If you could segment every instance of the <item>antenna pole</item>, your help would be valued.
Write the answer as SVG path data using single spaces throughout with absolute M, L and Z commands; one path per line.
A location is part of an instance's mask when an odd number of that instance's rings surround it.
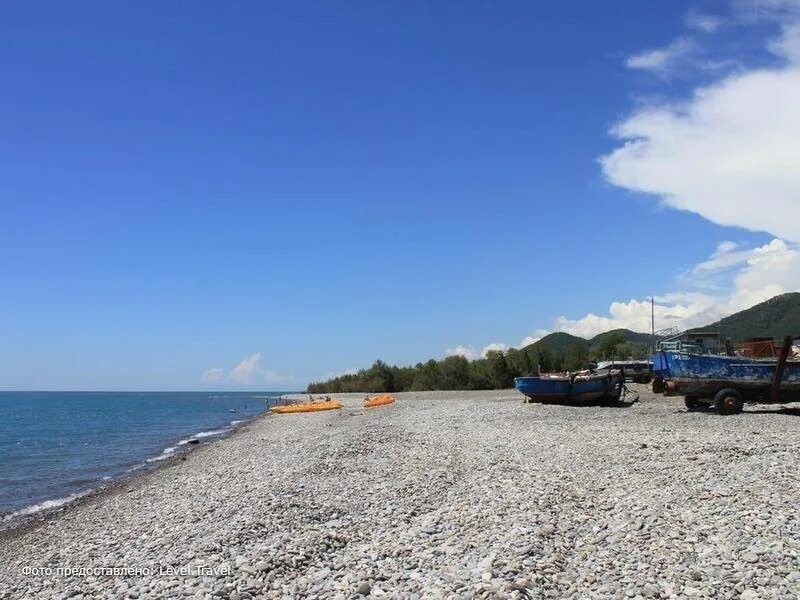
M 655 324 L 654 313 L 654 297 L 651 297 L 651 325 L 652 347 L 652 353 L 655 354 L 656 347 L 655 332 L 655 327 L 654 322 Z

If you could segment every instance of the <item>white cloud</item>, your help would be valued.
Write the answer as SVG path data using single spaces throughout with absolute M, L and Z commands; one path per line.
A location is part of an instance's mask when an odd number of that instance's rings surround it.
M 207 370 L 202 374 L 201 381 L 204 383 L 217 383 L 221 382 L 224 378 L 224 370 L 220 368 L 212 368 Z
M 212 368 L 205 371 L 201 378 L 202 382 L 208 384 L 218 384 L 225 383 L 240 386 L 287 382 L 294 378 L 290 375 L 284 375 L 265 368 L 262 363 L 262 357 L 259 352 L 244 359 L 228 372 L 221 368 Z
M 256 353 L 246 358 L 233 368 L 228 376 L 229 380 L 235 383 L 244 384 L 250 384 L 263 368 L 261 365 L 261 353 Z
M 800 142 L 800 48 L 800 22 L 784 22 L 782 35 L 770 44 L 771 50 L 787 62 L 780 68 L 749 70 L 723 79 L 715 84 L 697 89 L 689 100 L 670 104 L 645 105 L 613 128 L 612 133 L 624 144 L 599 160 L 609 182 L 633 191 L 657 195 L 666 206 L 696 213 L 717 224 L 767 232 L 793 242 L 800 242 Z
M 768 47 L 770 51 L 786 60 L 790 63 L 796 65 L 800 62 L 800 22 L 785 24 L 781 36 L 769 42 Z
M 627 58 L 625 63 L 628 68 L 650 71 L 658 74 L 665 75 L 677 64 L 697 49 L 696 43 L 690 38 L 684 37 L 680 37 L 664 47 L 645 51 Z
M 737 250 L 738 244 L 727 241 L 719 243 L 716 251 L 706 260 L 694 266 L 691 272 L 693 276 L 705 276 L 729 269 L 742 264 L 746 262 L 750 255 L 750 250 Z
M 479 353 L 473 346 L 464 345 L 460 345 L 450 348 L 445 351 L 445 356 L 461 356 L 470 361 L 476 360 L 480 358 L 484 358 L 492 351 L 496 351 L 505 352 L 511 347 L 506 344 L 499 342 L 496 342 L 485 345 Z
M 480 356 L 476 351 L 474 347 L 470 346 L 460 345 L 452 348 L 448 348 L 445 352 L 445 356 L 461 356 L 465 358 L 470 361 L 478 359 Z
M 354 368 L 348 368 L 335 372 L 331 372 L 323 376 L 318 380 L 322 381 L 326 381 L 334 379 L 348 375 L 354 375 L 358 373 L 360 369 Z
M 738 244 L 728 241 L 720 242 L 712 255 L 689 270 L 695 288 L 713 287 L 714 293 L 703 291 L 678 291 L 654 297 L 654 311 L 657 330 L 675 327 L 682 329 L 707 325 L 733 313 L 747 308 L 782 293 L 800 291 L 800 245 L 788 243 L 777 238 L 764 245 L 753 248 L 744 248 Z M 539 329 L 522 340 L 517 347 L 521 348 L 537 341 L 552 331 L 561 331 L 586 338 L 614 329 L 622 328 L 648 333 L 651 329 L 651 304 L 649 298 L 613 302 L 604 315 L 591 313 L 579 318 L 559 317 L 555 319 L 551 330 Z M 492 350 L 505 350 L 509 347 L 501 343 L 486 345 L 479 355 L 472 346 L 458 346 L 447 350 L 447 355 L 459 355 L 474 360 Z M 704 286 L 705 278 L 715 278 L 715 286 Z
M 509 348 L 508 344 L 498 342 L 494 342 L 487 345 L 482 349 L 481 354 L 482 357 L 487 357 L 488 353 L 493 351 L 498 352 L 506 352 Z
M 545 329 L 537 329 L 531 334 L 522 339 L 517 347 L 519 348 L 523 348 L 538 341 L 543 337 L 549 334 L 551 330 Z
M 706 325 L 735 312 L 745 309 L 781 293 L 800 291 L 800 248 L 779 239 L 774 239 L 766 245 L 755 248 L 744 250 L 729 242 L 723 242 L 709 259 L 699 264 L 691 271 L 701 277 L 711 273 L 728 272 L 728 285 L 714 294 L 695 292 L 673 293 L 655 298 L 656 329 L 676 326 L 682 329 Z M 649 299 L 632 299 L 626 302 L 613 302 L 606 316 L 591 314 L 574 320 L 563 316 L 556 320 L 555 329 L 583 337 L 590 337 L 611 329 L 624 328 L 647 333 L 651 327 L 651 311 Z
M 684 20 L 686 26 L 692 29 L 708 33 L 714 33 L 723 25 L 723 19 L 718 16 L 708 14 L 700 13 L 694 10 L 691 10 L 685 15 Z

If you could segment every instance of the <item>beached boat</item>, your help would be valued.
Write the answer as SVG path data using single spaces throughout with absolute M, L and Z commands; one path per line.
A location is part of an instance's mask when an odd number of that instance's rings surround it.
M 339 409 L 343 406 L 341 402 L 334 400 L 326 400 L 324 401 L 315 401 L 271 407 L 269 411 L 279 414 L 286 414 L 323 411 Z
M 625 379 L 637 383 L 649 383 L 652 378 L 653 368 L 652 362 L 648 360 L 625 360 L 621 361 L 600 361 L 594 369 L 597 373 L 602 373 L 617 369 L 622 371 Z
M 544 374 L 534 377 L 523 377 L 515 378 L 515 387 L 531 401 L 547 403 L 558 403 L 571 402 L 586 403 L 599 400 L 619 400 L 625 382 L 619 369 L 602 374 L 589 373 L 557 374 Z
M 687 407 L 694 408 L 704 400 L 713 400 L 718 411 L 727 414 L 740 411 L 744 400 L 783 402 L 800 401 L 800 360 L 794 359 L 756 358 L 752 357 L 697 354 L 682 352 L 660 351 L 659 362 L 665 374 L 665 390 L 668 395 L 685 395 Z
M 364 408 L 370 408 L 382 406 L 394 403 L 395 399 L 392 395 L 386 394 L 387 395 L 376 396 L 371 398 L 367 398 L 364 402 Z

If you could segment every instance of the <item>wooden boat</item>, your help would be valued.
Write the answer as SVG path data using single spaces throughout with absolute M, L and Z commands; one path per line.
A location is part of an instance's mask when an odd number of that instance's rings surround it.
M 653 363 L 649 360 L 625 360 L 621 361 L 600 361 L 593 370 L 598 373 L 602 373 L 617 369 L 621 371 L 626 381 L 631 381 L 637 383 L 649 383 L 652 378 L 653 368 Z
M 341 402 L 334 400 L 325 400 L 321 401 L 317 400 L 303 403 L 291 404 L 271 407 L 269 411 L 279 414 L 287 414 L 324 411 L 339 409 L 343 406 Z
M 567 374 L 544 374 L 534 377 L 523 377 L 515 378 L 515 387 L 531 401 L 546 403 L 560 403 L 573 402 L 586 403 L 599 400 L 619 400 L 625 382 L 620 370 L 612 370 L 607 373 L 601 374 L 586 372 Z
M 377 396 L 369 398 L 364 401 L 364 408 L 370 408 L 377 407 L 391 404 L 395 402 L 395 398 L 391 395 L 387 394 L 385 395 Z

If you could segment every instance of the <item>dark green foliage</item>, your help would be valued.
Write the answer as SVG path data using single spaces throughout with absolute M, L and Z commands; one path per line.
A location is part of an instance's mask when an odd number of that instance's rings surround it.
M 575 371 L 585 369 L 587 368 L 589 361 L 589 346 L 587 342 L 583 341 L 578 341 L 569 348 L 565 354 L 564 359 L 564 369 L 568 371 Z
M 619 353 L 619 347 L 625 343 L 624 336 L 619 332 L 612 332 L 611 334 L 603 337 L 600 340 L 592 349 L 592 357 L 597 360 L 611 360 L 624 358 Z
M 622 337 L 622 341 L 648 346 L 652 346 L 652 334 L 635 332 L 628 329 L 616 329 L 599 334 L 590 340 L 589 341 L 589 346 L 594 347 L 603 342 L 606 337 Z
M 308 386 L 308 393 L 372 392 L 395 392 L 411 390 L 462 389 L 493 389 L 513 387 L 513 377 L 535 375 L 539 372 L 575 371 L 585 368 L 590 360 L 620 360 L 645 358 L 649 356 L 652 340 L 649 334 L 618 329 L 600 334 L 589 340 L 561 332 L 550 334 L 521 349 L 511 349 L 506 352 L 490 351 L 485 358 L 471 361 L 459 356 L 451 356 L 439 361 L 432 360 L 409 367 L 389 366 L 379 359 L 368 369 Z M 800 293 L 792 293 L 779 296 L 701 329 L 715 331 L 738 342 L 750 337 L 765 336 L 779 339 L 786 335 L 800 336 Z
M 734 343 L 739 343 L 749 338 L 758 337 L 771 337 L 775 339 L 782 339 L 785 335 L 800 336 L 800 293 L 788 293 L 777 296 L 750 308 L 725 318 L 719 321 L 695 330 L 715 331 L 721 333 L 723 338 L 730 337 Z

